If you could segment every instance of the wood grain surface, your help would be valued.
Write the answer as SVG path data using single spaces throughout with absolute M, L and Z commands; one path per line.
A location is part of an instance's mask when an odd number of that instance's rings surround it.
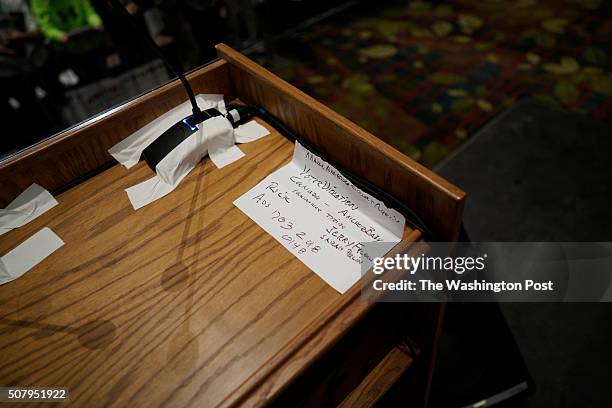
M 22 277 L 0 287 L 0 382 L 4 385 L 69 386 L 72 403 L 78 406 L 208 406 L 236 404 L 261 405 L 270 399 L 316 355 L 327 348 L 368 306 L 358 299 L 358 285 L 344 296 L 339 295 L 231 203 L 272 171 L 289 161 L 294 145 L 275 132 L 266 138 L 241 146 L 247 157 L 218 170 L 207 159 L 188 175 L 171 195 L 134 212 L 123 189 L 151 177 L 153 173 L 143 162 L 129 171 L 117 165 L 57 197 L 60 204 L 34 221 L 1 237 L 0 253 L 4 253 L 44 226 L 50 227 L 66 244 Z M 336 318 L 344 322 L 339 326 L 333 325 Z M 360 304 L 355 310 L 347 305 Z
M 354 390 L 342 403 L 338 405 L 338 408 L 369 408 L 374 406 L 397 381 L 406 371 L 412 364 L 413 358 L 399 347 L 394 347 Z
M 231 203 L 291 157 L 294 145 L 272 129 L 272 135 L 240 147 L 247 156 L 223 169 L 216 169 L 207 159 L 186 177 L 173 193 L 135 212 L 123 190 L 153 176 L 152 171 L 143 163 L 128 171 L 118 164 L 56 197 L 60 204 L 29 224 L 0 237 L 0 255 L 5 253 L 46 225 L 67 243 L 21 278 L 0 287 L 0 385 L 63 386 L 70 388 L 71 402 L 77 406 L 204 406 L 263 405 L 273 400 L 366 314 L 373 305 L 361 300 L 359 284 L 340 296 Z M 406 204 L 416 204 L 445 236 L 451 238 L 459 229 L 464 193 L 343 118 L 225 46 L 219 46 L 223 59 L 191 74 L 195 93 L 225 93 L 226 101 L 237 97 L 263 105 L 331 157 L 398 195 Z M 74 129 L 0 163 L 0 203 L 6 203 L 34 181 L 49 189 L 58 188 L 109 161 L 106 149 L 150 120 L 185 100 L 177 81 L 140 98 L 101 119 Z M 419 241 L 420 232 L 406 227 L 404 242 Z

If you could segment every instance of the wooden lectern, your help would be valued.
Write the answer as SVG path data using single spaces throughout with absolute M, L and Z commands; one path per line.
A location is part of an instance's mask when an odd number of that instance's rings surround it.
M 143 162 L 128 171 L 114 162 L 107 151 L 115 143 L 185 100 L 184 92 L 177 80 L 30 148 L 0 163 L 0 203 L 2 207 L 34 182 L 56 192 L 59 205 L 32 222 L 0 237 L 0 255 L 5 253 L 43 227 L 49 226 L 66 244 L 19 279 L 0 287 L 0 386 L 46 386 L 69 387 L 71 404 L 78 406 L 214 406 L 279 404 L 371 406 L 400 380 L 409 385 L 402 397 L 424 404 L 441 318 L 441 306 L 434 304 L 370 304 L 361 299 L 359 283 L 343 295 L 337 293 L 231 203 L 291 158 L 294 145 L 269 126 L 272 135 L 240 147 L 247 157 L 219 170 L 206 159 L 170 195 L 134 212 L 124 189 L 151 177 L 153 173 Z M 458 237 L 465 193 L 230 48 L 218 44 L 219 59 L 187 76 L 196 93 L 223 93 L 227 102 L 236 99 L 261 105 L 326 156 L 396 196 L 421 216 L 441 240 L 452 241 Z M 419 231 L 406 229 L 407 241 L 420 240 Z

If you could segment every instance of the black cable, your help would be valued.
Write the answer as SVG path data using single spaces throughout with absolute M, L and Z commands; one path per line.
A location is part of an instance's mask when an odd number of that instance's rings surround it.
M 158 55 L 162 61 L 166 64 L 174 76 L 178 77 L 184 88 L 189 98 L 192 107 L 195 123 L 201 123 L 205 118 L 197 104 L 193 90 L 182 72 L 182 70 L 176 69 L 164 55 L 161 49 L 150 36 L 150 35 L 142 30 L 136 23 L 134 19 L 124 7 L 120 4 L 118 0 L 107 0 L 111 5 L 115 9 L 127 20 L 134 30 L 138 32 L 141 36 Z
M 77 186 L 83 182 L 95 176 L 116 165 L 117 164 L 113 161 L 104 164 L 79 176 L 54 190 L 50 193 L 55 197 L 62 193 L 71 189 L 72 188 Z

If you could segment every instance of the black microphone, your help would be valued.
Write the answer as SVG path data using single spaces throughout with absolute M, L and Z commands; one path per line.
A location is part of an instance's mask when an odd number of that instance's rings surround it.
M 198 130 L 198 125 L 208 119 L 218 116 L 222 116 L 220 112 L 213 108 L 202 111 L 197 104 L 193 91 L 189 83 L 180 69 L 176 69 L 170 61 L 164 56 L 162 51 L 159 46 L 155 43 L 148 33 L 144 32 L 125 8 L 120 4 L 118 0 L 108 0 L 112 7 L 123 16 L 135 31 L 137 31 L 150 47 L 168 67 L 173 74 L 180 80 L 189 98 L 192 108 L 192 115 L 184 118 L 172 126 L 163 133 L 143 151 L 143 157 L 154 172 L 157 164 L 182 142 Z M 227 107 L 227 113 L 225 116 L 234 128 L 244 122 L 249 118 L 253 116 L 254 110 L 248 106 L 234 104 Z
M 143 150 L 143 156 L 154 172 L 156 165 L 184 140 L 200 129 L 196 126 L 211 117 L 223 116 L 218 110 L 213 108 L 201 111 L 197 104 L 192 88 L 181 71 L 176 69 L 163 54 L 160 48 L 147 33 L 143 32 L 129 13 L 117 0 L 108 0 L 111 5 L 120 12 L 130 24 L 145 40 L 175 76 L 179 78 L 189 97 L 192 107 L 193 114 L 179 121 L 159 136 L 156 140 Z M 260 116 L 291 140 L 300 142 L 304 147 L 326 160 L 324 156 L 319 153 L 301 138 L 287 128 L 275 117 L 262 107 L 237 104 L 229 104 L 226 108 L 227 112 L 225 116 L 234 128 L 243 123 L 254 116 Z M 413 218 L 412 222 L 408 219 L 414 227 L 421 229 L 427 237 L 433 238 L 434 234 L 412 209 L 393 196 L 364 178 L 341 168 L 337 169 L 350 181 L 358 187 L 387 204 L 390 204 L 402 210 Z
M 202 111 L 197 104 L 193 90 L 181 70 L 176 68 L 163 54 L 161 49 L 148 34 L 141 29 L 133 18 L 125 8 L 120 4 L 118 0 L 108 0 L 113 9 L 123 16 L 133 29 L 138 32 L 152 50 L 154 50 L 159 57 L 167 66 L 174 76 L 178 77 L 189 98 L 192 109 L 192 115 L 184 118 L 172 126 L 160 135 L 156 140 L 143 150 L 143 157 L 154 172 L 157 164 L 182 142 L 198 130 L 197 125 L 210 118 L 221 115 L 216 109 L 209 109 Z

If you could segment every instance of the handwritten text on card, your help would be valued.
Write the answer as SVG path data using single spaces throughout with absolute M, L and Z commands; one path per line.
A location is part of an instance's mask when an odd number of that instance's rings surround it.
M 400 241 L 404 229 L 405 219 L 400 213 L 387 207 L 380 201 L 357 188 L 332 166 L 296 142 L 294 154 L 291 162 L 268 176 L 251 190 L 236 200 L 234 204 L 337 291 L 343 293 L 360 279 L 363 262 L 367 262 L 367 271 L 373 258 L 382 256 Z M 363 242 L 376 242 L 387 243 L 377 247 L 382 252 L 364 254 Z

